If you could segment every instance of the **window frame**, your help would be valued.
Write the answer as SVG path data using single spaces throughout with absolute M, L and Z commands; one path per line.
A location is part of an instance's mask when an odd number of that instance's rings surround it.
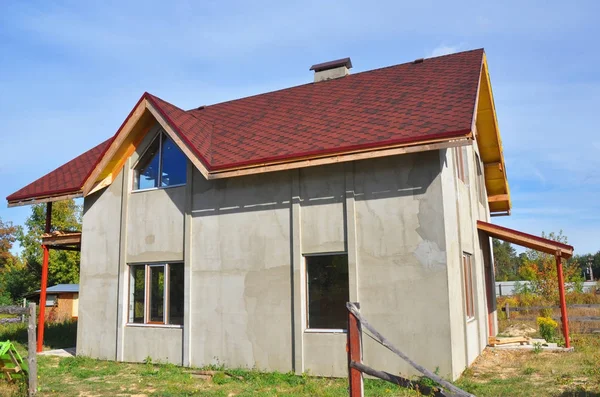
M 475 158 L 477 177 L 477 188 L 479 201 L 485 208 L 487 195 L 485 183 L 484 169 L 483 169 L 481 160 L 479 154 L 475 151 Z
M 469 183 L 469 174 L 468 163 L 467 159 L 466 146 L 457 146 L 454 151 L 455 155 L 455 168 L 457 177 L 465 184 L 468 185 Z
M 131 168 L 132 172 L 132 186 L 131 193 L 163 189 L 185 186 L 188 178 L 187 171 L 187 160 L 186 163 L 186 182 L 179 184 L 175 184 L 167 186 L 161 186 L 163 165 L 162 160 L 163 136 L 165 136 L 170 139 L 175 143 L 173 139 L 162 129 L 159 129 L 156 135 L 149 143 L 145 149 L 135 162 Z M 139 185 L 139 177 L 137 167 L 142 159 L 150 149 L 157 138 L 159 141 L 159 145 L 157 153 L 158 155 L 158 167 L 157 186 L 148 188 L 137 188 Z
M 126 326 L 139 327 L 183 328 L 183 323 L 185 319 L 185 312 L 182 320 L 182 324 L 172 324 L 168 323 L 170 306 L 170 273 L 171 266 L 182 266 L 184 269 L 184 262 L 179 261 L 173 262 L 145 263 L 132 263 L 128 264 L 128 294 L 127 317 Z M 151 275 L 150 268 L 158 268 L 163 267 L 164 277 L 163 300 L 163 322 L 150 321 L 151 316 L 150 312 L 151 292 Z M 144 266 L 144 314 L 142 323 L 137 323 L 133 322 L 133 306 L 135 303 L 132 299 L 133 295 L 132 284 L 132 268 Z
M 306 313 L 304 325 L 304 333 L 347 333 L 347 324 L 345 328 L 310 328 L 310 302 L 309 279 L 308 263 L 307 262 L 308 258 L 320 256 L 332 256 L 345 255 L 347 259 L 348 280 L 348 296 L 350 293 L 350 265 L 348 259 L 348 252 L 344 251 L 336 251 L 332 252 L 328 252 L 304 254 L 303 255 L 304 274 L 305 280 L 305 309 Z
M 474 284 L 474 273 L 472 255 L 464 251 L 462 254 L 463 280 L 464 292 L 465 315 L 467 323 L 475 320 L 476 316 L 475 302 L 474 295 L 475 297 Z

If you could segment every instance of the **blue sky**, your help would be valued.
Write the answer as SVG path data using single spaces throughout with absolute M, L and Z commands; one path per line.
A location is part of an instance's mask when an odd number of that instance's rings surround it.
M 0 117 L 3 121 L 0 136 L 0 194 L 2 198 L 114 134 L 143 91 L 148 91 L 185 109 L 310 82 L 313 74 L 307 69 L 314 63 L 351 56 L 355 72 L 406 62 L 419 58 L 482 47 L 487 53 L 513 200 L 513 216 L 494 218 L 494 222 L 536 234 L 562 229 L 579 254 L 600 250 L 600 140 L 597 117 L 600 112 L 600 2 L 516 2 L 340 1 L 262 2 L 186 1 L 101 2 L 5 1 L 0 1 Z M 0 218 L 22 225 L 30 207 L 7 208 L 0 204 Z

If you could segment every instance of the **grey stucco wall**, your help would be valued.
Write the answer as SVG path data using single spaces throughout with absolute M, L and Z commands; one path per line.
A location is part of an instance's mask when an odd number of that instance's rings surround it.
M 183 362 L 182 354 L 183 332 L 182 328 L 168 328 L 146 327 L 127 326 L 124 330 L 124 344 L 123 361 L 130 362 L 142 362 L 150 357 L 154 363 L 172 363 L 180 366 Z
M 85 198 L 84 203 L 82 232 L 79 304 L 77 339 L 77 354 L 81 355 L 113 360 L 116 358 L 116 349 L 119 259 L 121 216 L 121 207 L 123 176 L 122 172 L 109 187 Z
M 350 300 L 361 302 L 361 309 L 370 322 L 413 359 L 433 370 L 438 366 L 442 375 L 454 375 L 462 363 L 453 361 L 455 333 L 463 324 L 452 319 L 452 303 L 462 307 L 461 290 L 455 285 L 460 276 L 448 275 L 449 249 L 461 251 L 453 242 L 457 233 L 457 207 L 446 203 L 444 181 L 447 155 L 436 151 L 212 181 L 189 166 L 188 186 L 131 193 L 130 168 L 139 152 L 127 163 L 124 177 L 96 196 L 87 197 L 84 230 L 92 230 L 82 248 L 82 291 L 99 286 L 100 281 L 89 278 L 90 268 L 102 261 L 101 268 L 111 265 L 101 276 L 109 281 L 79 305 L 91 308 L 99 298 L 104 302 L 93 314 L 106 310 L 103 319 L 113 323 L 106 336 L 100 335 L 100 320 L 83 320 L 80 335 L 84 355 L 115 359 L 138 362 L 146 358 L 198 366 L 213 364 L 335 376 L 346 376 L 345 333 L 306 331 L 306 278 L 303 254 L 348 252 Z M 180 329 L 127 326 L 128 263 L 185 260 L 187 292 L 185 326 Z M 415 374 L 408 365 L 365 337 L 364 359 L 372 366 L 407 375 Z M 102 352 L 91 345 L 102 339 Z M 123 188 L 123 201 L 113 199 Z M 122 214 L 123 218 L 106 214 Z

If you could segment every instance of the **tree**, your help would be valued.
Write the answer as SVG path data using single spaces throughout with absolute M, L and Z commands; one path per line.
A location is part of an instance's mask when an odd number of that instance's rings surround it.
M 27 232 L 20 231 L 18 238 L 23 250 L 23 261 L 30 270 L 36 273 L 38 280 L 38 288 L 41 275 L 42 258 L 41 237 L 45 230 L 46 212 L 46 204 L 32 205 L 32 212 L 25 222 Z M 70 251 L 50 250 L 48 273 L 48 286 L 60 283 L 79 283 L 79 252 Z M 81 231 L 81 206 L 76 204 L 72 199 L 53 203 L 52 212 L 52 226 L 51 231 Z
M 15 258 L 13 254 L 9 251 L 12 249 L 13 244 L 16 240 L 19 227 L 17 226 L 13 226 L 12 222 L 3 222 L 0 217 L 0 270 L 14 262 Z
M 557 282 L 558 276 L 555 255 L 546 253 L 531 249 L 528 249 L 525 253 L 525 258 L 519 270 L 519 274 L 523 276 L 528 276 L 532 284 L 534 292 L 545 297 L 552 302 L 558 302 L 558 289 Z M 576 287 L 583 281 L 582 274 L 578 263 L 565 261 L 563 264 L 563 272 L 565 283 L 574 283 Z M 567 244 L 568 240 L 561 230 L 558 234 L 552 232 L 547 235 L 543 232 L 541 237 Z
M 569 262 L 574 262 L 578 263 L 583 273 L 588 277 L 587 272 L 588 267 L 590 259 L 592 264 L 592 270 L 595 281 L 596 280 L 600 279 L 600 250 L 594 254 L 588 253 L 590 254 L 576 255 L 572 258 L 571 258 Z
M 493 239 L 493 250 L 496 273 L 496 281 L 509 281 L 518 279 L 518 271 L 520 263 L 515 250 L 509 242 L 502 241 L 497 239 Z
M 10 304 L 13 300 L 11 287 L 9 284 L 11 269 L 20 264 L 19 258 L 14 255 L 10 252 L 20 230 L 20 227 L 14 225 L 10 222 L 4 222 L 0 218 L 0 304 Z

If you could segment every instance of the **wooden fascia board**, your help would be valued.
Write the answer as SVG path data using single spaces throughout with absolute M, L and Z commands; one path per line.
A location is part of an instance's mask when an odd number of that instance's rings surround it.
M 418 144 L 381 148 L 377 150 L 371 149 L 367 150 L 320 157 L 314 157 L 287 162 L 272 164 L 263 164 L 251 167 L 211 172 L 207 179 L 211 180 L 270 172 L 278 171 L 345 162 L 353 161 L 397 155 L 435 150 L 439 150 L 453 147 L 466 146 L 473 144 L 470 135 L 463 138 L 451 140 L 444 139 L 425 142 Z
M 147 101 L 144 97 L 138 104 L 109 146 L 84 183 L 82 188 L 83 196 L 89 195 L 94 187 L 98 178 L 116 152 L 123 143 L 125 139 L 142 116 L 147 107 Z
M 568 259 L 573 255 L 573 249 L 565 247 L 561 245 L 551 243 L 550 241 L 546 242 L 524 235 L 524 233 L 518 233 L 508 230 L 503 230 L 478 222 L 477 224 L 477 228 L 492 237 L 513 243 L 521 246 L 550 254 L 554 254 L 558 251 L 561 251 L 561 256 Z
M 491 163 L 493 167 L 497 167 L 502 172 L 503 178 L 503 182 L 506 198 L 505 200 L 497 200 L 489 201 L 490 198 L 496 196 L 498 192 L 492 193 L 488 192 L 488 203 L 492 202 L 505 201 L 507 205 L 506 213 L 510 215 L 511 203 L 510 190 L 507 179 L 505 163 L 501 138 L 497 120 L 497 117 L 488 67 L 486 56 L 484 52 L 482 65 L 480 82 L 478 92 L 477 114 L 479 115 L 479 112 L 491 112 L 495 141 L 493 147 L 497 147 L 499 159 L 498 161 Z M 481 81 L 485 84 L 489 93 L 490 108 L 479 110 L 480 104 L 479 102 L 482 100 L 481 93 L 482 86 Z M 484 168 L 484 175 L 486 175 L 486 181 L 491 180 L 485 171 L 489 164 L 486 164 Z M 478 145 L 481 147 L 486 147 L 486 146 L 478 141 Z
M 146 101 L 146 105 L 148 109 L 169 136 L 192 163 L 200 172 L 206 179 L 210 179 L 208 170 L 202 162 L 184 142 L 170 125 L 163 117 L 159 111 L 153 106 L 151 102 Z
M 44 203 L 66 200 L 83 197 L 83 192 L 76 192 L 74 193 L 64 194 L 39 198 L 23 200 L 16 200 L 8 202 L 8 207 L 15 207 L 29 205 Z

